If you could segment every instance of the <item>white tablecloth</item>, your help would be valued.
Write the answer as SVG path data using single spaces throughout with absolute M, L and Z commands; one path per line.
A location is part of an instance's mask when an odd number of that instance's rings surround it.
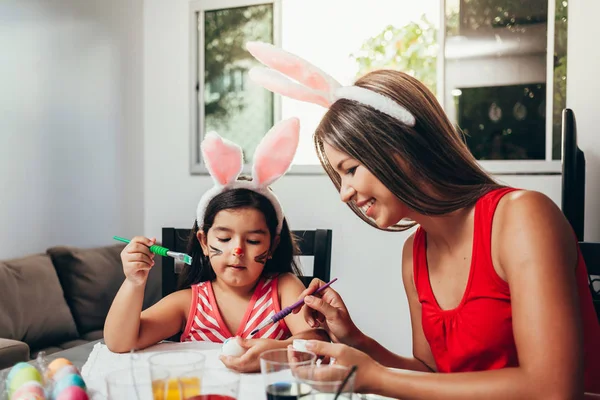
M 202 351 L 206 356 L 206 367 L 213 368 L 226 368 L 218 358 L 221 346 L 217 344 L 201 342 L 187 343 L 161 343 L 141 351 L 137 352 L 133 355 L 112 353 L 104 344 L 98 343 L 94 347 L 82 369 L 81 374 L 89 388 L 100 393 L 105 398 L 106 390 L 104 378 L 107 373 L 118 370 L 128 368 L 132 366 L 145 365 L 149 356 L 157 352 L 191 349 Z M 241 374 L 239 400 L 266 400 L 262 375 L 258 374 Z

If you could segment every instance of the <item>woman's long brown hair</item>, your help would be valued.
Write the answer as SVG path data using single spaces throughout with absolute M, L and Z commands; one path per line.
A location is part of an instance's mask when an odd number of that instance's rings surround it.
M 441 106 L 428 88 L 416 79 L 400 71 L 378 70 L 363 76 L 354 84 L 381 94 L 397 102 L 413 114 L 416 120 L 415 127 L 407 126 L 396 119 L 367 106 L 350 100 L 340 99 L 333 104 L 323 118 L 314 135 L 314 143 L 320 162 L 339 191 L 341 182 L 340 177 L 328 161 L 323 146 L 325 142 L 359 161 L 401 201 L 416 212 L 425 215 L 443 215 L 474 204 L 482 195 L 495 188 L 501 187 L 480 166 L 467 147 L 461 135 L 450 122 Z M 402 221 L 384 230 L 405 230 L 415 225 L 414 221 Z M 349 206 L 362 220 L 382 230 L 350 201 Z

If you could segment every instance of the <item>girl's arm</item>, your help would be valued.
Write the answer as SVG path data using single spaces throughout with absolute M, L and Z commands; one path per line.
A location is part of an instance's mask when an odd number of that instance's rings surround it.
M 191 290 L 187 290 L 176 292 L 166 297 L 142 313 L 142 307 L 145 287 L 149 272 L 154 265 L 154 256 L 149 249 L 155 242 L 154 238 L 150 239 L 139 236 L 133 238 L 121 253 L 124 274 L 126 278 L 114 299 L 106 319 L 104 330 L 104 339 L 107 346 L 112 352 L 127 352 L 133 349 L 142 349 L 169 337 L 177 333 L 186 321 L 186 312 L 189 308 L 191 303 Z
M 492 245 L 492 259 L 500 268 L 510 286 L 514 337 L 518 353 L 519 367 L 479 372 L 432 374 L 389 370 L 376 363 L 365 354 L 346 346 L 314 342 L 316 346 L 313 350 L 327 356 L 332 356 L 347 365 L 360 364 L 358 372 L 360 390 L 397 398 L 410 399 L 563 399 L 582 398 L 583 391 L 582 336 L 575 273 L 577 258 L 575 239 L 571 227 L 555 204 L 542 194 L 534 192 L 515 192 L 505 196 L 499 204 L 494 221 Z
M 104 339 L 107 346 L 111 351 L 118 353 L 128 352 L 132 349 L 139 350 L 155 344 L 176 334 L 182 330 L 185 325 L 187 315 L 191 302 L 191 290 L 181 290 L 170 294 L 152 306 L 141 312 L 144 292 L 144 287 L 135 286 L 126 280 L 118 292 L 112 304 L 107 317 L 104 329 Z

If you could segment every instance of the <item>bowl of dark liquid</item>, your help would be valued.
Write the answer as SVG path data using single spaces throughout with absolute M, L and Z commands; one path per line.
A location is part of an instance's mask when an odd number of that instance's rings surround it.
M 301 383 L 276 382 L 267 386 L 266 388 L 267 400 L 297 400 L 306 396 L 311 393 L 311 387 L 305 384 Z
M 306 396 L 311 392 L 310 386 L 300 382 L 301 371 L 311 367 L 315 364 L 317 358 L 316 354 L 310 352 L 297 350 L 290 347 L 286 349 L 277 349 L 264 352 L 260 355 L 261 374 L 263 378 L 267 400 L 297 400 Z

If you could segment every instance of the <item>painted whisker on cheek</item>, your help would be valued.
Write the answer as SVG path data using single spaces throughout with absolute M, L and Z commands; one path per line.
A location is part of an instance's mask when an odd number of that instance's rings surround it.
M 210 245 L 209 244 L 209 249 L 210 255 L 209 253 L 209 258 L 211 258 L 215 256 L 218 256 L 223 254 L 223 251 Z
M 262 253 L 255 257 L 254 261 L 261 264 L 265 264 L 268 258 L 269 254 L 269 250 L 266 250 L 266 251 Z

